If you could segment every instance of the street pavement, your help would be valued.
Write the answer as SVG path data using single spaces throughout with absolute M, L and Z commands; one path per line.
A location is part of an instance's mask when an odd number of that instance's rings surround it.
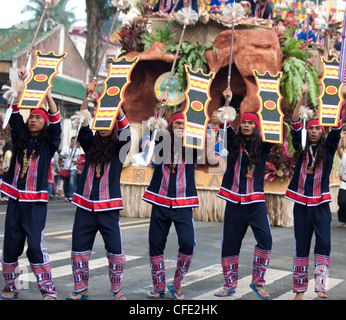
M 188 273 L 183 282 L 183 290 L 186 299 L 195 301 L 200 300 L 259 300 L 249 286 L 251 280 L 253 253 L 255 241 L 250 227 L 243 241 L 240 257 L 238 289 L 234 295 L 222 299 L 214 297 L 213 293 L 220 289 L 224 282 L 220 263 L 222 223 L 195 221 L 196 243 L 195 254 Z M 43 249 L 50 254 L 50 260 L 54 282 L 58 292 L 59 300 L 65 300 L 66 296 L 73 292 L 73 281 L 70 258 L 73 223 L 74 219 L 75 207 L 69 203 L 61 200 L 51 200 L 48 205 L 48 214 L 43 245 Z M 146 300 L 146 294 L 152 290 L 151 278 L 148 257 L 148 238 L 149 218 L 134 218 L 120 217 L 122 234 L 123 248 L 127 258 L 123 279 L 123 290 L 128 300 Z M 272 300 L 291 300 L 294 295 L 292 291 L 292 258 L 294 246 L 293 228 L 272 227 L 273 244 L 272 255 L 266 277 L 267 283 L 266 289 L 270 294 Z M 333 212 L 332 233 L 332 252 L 328 283 L 328 300 L 345 300 L 346 296 L 345 284 L 346 276 L 345 260 L 346 252 L 346 228 L 337 228 L 337 215 Z M 103 241 L 101 235 L 97 234 L 90 261 L 89 300 L 112 300 L 108 275 L 107 260 Z M 42 300 L 35 279 L 31 271 L 24 251 L 19 261 L 21 274 L 19 280 L 20 294 L 18 300 Z M 166 280 L 169 285 L 174 275 L 178 246 L 176 234 L 172 224 L 165 251 Z M 308 291 L 304 296 L 305 300 L 319 299 L 314 291 L 313 278 L 313 250 L 314 240 L 313 238 L 310 259 L 309 276 L 310 282 Z M 0 205 L 0 236 L 1 248 L 3 240 L 6 205 Z M 169 292 L 163 300 L 172 300 Z M 0 288 L 4 287 L 3 278 L 0 277 Z

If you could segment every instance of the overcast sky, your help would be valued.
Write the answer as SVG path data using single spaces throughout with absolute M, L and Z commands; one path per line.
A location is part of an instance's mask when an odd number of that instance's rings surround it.
M 1 9 L 0 14 L 0 28 L 9 28 L 15 24 L 19 24 L 21 22 L 32 18 L 33 12 L 28 12 L 24 14 L 21 14 L 22 9 L 30 2 L 27 0 L 1 0 L 2 3 L 6 1 L 6 5 Z M 82 19 L 84 20 L 76 23 L 77 26 L 81 26 L 86 25 L 85 18 L 86 20 L 85 4 L 85 0 L 69 0 L 67 7 L 70 11 L 72 8 L 76 8 L 73 11 L 77 19 Z

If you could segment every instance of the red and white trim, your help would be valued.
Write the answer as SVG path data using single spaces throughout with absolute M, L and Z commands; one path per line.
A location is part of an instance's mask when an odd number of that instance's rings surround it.
M 291 122 L 291 128 L 296 131 L 298 131 L 302 129 L 303 125 L 302 126 L 302 121 L 300 120 L 296 122 Z
M 240 194 L 227 189 L 221 186 L 219 191 L 217 195 L 218 197 L 230 202 L 237 203 L 241 202 L 243 205 L 250 204 L 261 202 L 265 202 L 265 197 L 264 192 L 255 192 L 247 194 Z
M 331 197 L 329 192 L 327 193 L 322 193 L 321 195 L 313 197 L 309 196 L 306 196 L 289 189 L 288 188 L 285 195 L 285 199 L 286 198 L 300 204 L 310 206 L 316 206 L 322 204 L 322 203 L 331 202 Z
M 48 114 L 49 123 L 51 124 L 55 124 L 60 122 L 60 113 L 58 110 L 57 112 L 53 114 L 49 113 Z
M 121 198 L 108 199 L 107 201 L 103 200 L 91 200 L 80 195 L 76 193 L 74 193 L 73 198 L 71 203 L 79 207 L 88 211 L 92 211 L 94 210 L 96 212 L 114 210 L 122 210 L 123 208 L 123 203 Z
M 0 190 L 3 193 L 7 196 L 15 200 L 17 199 L 21 202 L 31 202 L 35 201 L 42 202 L 48 202 L 48 200 L 47 191 L 43 190 L 39 191 L 33 191 L 19 190 L 11 185 L 6 183 L 7 182 L 2 182 Z
M 119 131 L 123 130 L 129 127 L 129 125 L 126 115 L 124 115 L 119 121 L 117 118 L 117 126 Z
M 156 205 L 175 209 L 175 208 L 194 207 L 198 207 L 199 202 L 198 201 L 198 196 L 179 198 L 172 198 L 165 196 L 160 195 L 147 190 L 146 190 L 144 194 L 142 199 L 145 201 Z

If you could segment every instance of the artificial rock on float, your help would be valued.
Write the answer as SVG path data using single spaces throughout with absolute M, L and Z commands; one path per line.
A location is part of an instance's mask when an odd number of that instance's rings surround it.
M 259 107 L 259 102 L 256 95 L 257 89 L 255 79 L 253 75 L 253 70 L 257 70 L 260 74 L 268 71 L 273 75 L 282 69 L 282 54 L 280 44 L 276 32 L 272 29 L 256 27 L 251 28 L 247 27 L 234 30 L 234 38 L 232 58 L 232 66 L 231 89 L 234 96 L 238 96 L 240 103 L 240 112 L 249 111 L 257 111 Z M 153 115 L 154 108 L 158 102 L 154 92 L 154 85 L 157 78 L 164 73 L 170 71 L 171 65 L 174 59 L 174 55 L 163 53 L 165 46 L 163 43 L 154 42 L 151 47 L 142 52 L 132 52 L 126 55 L 130 59 L 139 56 L 140 60 L 134 69 L 131 76 L 131 84 L 129 85 L 125 94 L 127 115 L 130 121 L 140 123 Z M 216 73 L 216 75 L 210 90 L 212 100 L 209 104 L 209 114 L 218 109 L 223 103 L 223 92 L 226 87 L 229 61 L 232 30 L 224 30 L 218 34 L 212 44 L 217 50 L 216 54 L 213 50 L 206 51 L 205 56 L 209 70 Z M 183 110 L 186 104 L 183 102 L 180 109 Z

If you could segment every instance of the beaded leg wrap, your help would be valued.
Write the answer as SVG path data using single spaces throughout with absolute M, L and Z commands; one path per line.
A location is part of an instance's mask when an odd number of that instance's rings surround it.
M 254 284 L 262 286 L 264 286 L 266 282 L 265 281 L 265 276 L 269 263 L 271 255 L 271 250 L 264 250 L 257 247 L 256 246 L 254 252 L 253 271 L 252 280 Z
M 222 257 L 221 261 L 225 282 L 224 289 L 228 291 L 230 291 L 236 288 L 237 287 L 238 277 L 238 275 L 239 255 L 235 255 L 237 256 Z
M 10 292 L 19 293 L 19 291 L 16 286 L 16 281 L 19 275 L 19 271 L 18 262 L 11 263 L 7 263 L 3 262 L 2 265 L 3 273 L 3 277 L 5 282 L 5 286 L 3 290 L 5 292 Z
M 330 261 L 330 257 L 328 256 L 321 255 L 315 254 L 314 263 L 315 261 L 315 269 L 314 273 L 315 283 L 315 292 L 326 292 L 327 281 L 328 277 L 328 272 Z
M 150 259 L 150 266 L 152 278 L 155 293 L 156 292 L 161 292 L 165 289 L 166 285 L 165 276 L 165 269 L 164 258 L 163 254 L 158 256 L 151 256 Z
M 79 292 L 83 291 L 88 288 L 89 272 L 89 260 L 91 252 L 89 251 L 86 251 L 82 252 L 71 252 L 71 258 L 72 268 L 74 280 L 74 290 L 75 292 Z
M 304 292 L 307 290 L 308 286 L 308 275 L 309 257 L 304 257 L 302 258 L 293 256 L 293 292 L 298 293 Z
M 174 281 L 176 288 L 180 288 L 181 286 L 182 281 L 188 270 L 190 266 L 191 260 L 192 262 L 193 255 L 185 255 L 179 252 L 178 254 L 176 271 L 175 272 Z
M 43 296 L 50 296 L 56 299 L 57 295 L 57 294 L 55 286 L 52 279 L 51 270 L 49 263 L 45 263 L 41 264 L 30 264 L 31 268 L 34 273 L 36 277 L 38 286 L 40 291 Z
M 115 254 L 107 253 L 107 257 L 109 262 L 109 277 L 111 284 L 111 290 L 114 294 L 120 291 L 122 287 L 122 281 L 124 268 L 126 260 L 126 258 L 125 254 Z

